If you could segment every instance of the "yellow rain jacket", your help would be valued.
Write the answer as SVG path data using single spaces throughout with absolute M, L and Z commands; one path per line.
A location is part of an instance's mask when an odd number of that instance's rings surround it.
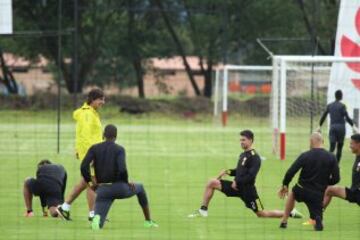
M 76 122 L 76 141 L 75 139 L 76 144 L 75 148 L 79 158 L 82 161 L 86 154 L 89 148 L 94 144 L 98 143 L 102 141 L 102 128 L 100 118 L 98 112 L 92 107 L 85 102 L 82 107 L 79 108 L 73 112 L 73 117 Z

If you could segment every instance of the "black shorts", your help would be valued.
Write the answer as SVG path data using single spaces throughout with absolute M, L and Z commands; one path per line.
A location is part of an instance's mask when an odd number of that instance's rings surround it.
M 238 191 L 234 189 L 231 187 L 232 183 L 232 181 L 224 180 L 220 180 L 221 184 L 221 191 L 228 197 L 239 197 L 244 202 L 246 207 L 251 209 L 255 212 L 257 212 L 264 209 L 256 190 L 256 186 L 248 186 L 240 188 Z
M 339 125 L 338 124 L 330 126 L 329 135 L 329 141 L 335 143 L 335 142 L 340 143 L 344 143 L 345 135 L 346 132 L 345 125 Z
M 316 219 L 317 216 L 321 217 L 322 220 L 322 211 L 323 207 L 322 205 L 324 193 L 304 188 L 296 184 L 292 189 L 296 201 L 305 203 L 309 211 L 311 220 L 312 219 Z
M 346 197 L 345 199 L 350 202 L 353 203 L 358 203 L 356 204 L 360 205 L 360 190 L 358 189 L 354 189 L 354 190 L 349 188 L 345 188 L 346 193 Z
M 50 180 L 29 178 L 26 182 L 26 184 L 32 194 L 36 196 L 39 196 L 43 206 L 44 203 L 45 205 L 49 207 L 57 206 L 62 203 L 63 203 L 63 195 L 61 189 L 61 188 L 58 183 L 55 182 Z

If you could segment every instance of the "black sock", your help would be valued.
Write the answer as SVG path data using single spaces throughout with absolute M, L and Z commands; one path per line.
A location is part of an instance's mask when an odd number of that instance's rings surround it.
M 26 211 L 28 212 L 26 213 L 30 213 L 34 211 L 31 209 Z
M 202 210 L 207 211 L 208 209 L 209 208 L 203 205 L 199 208 Z

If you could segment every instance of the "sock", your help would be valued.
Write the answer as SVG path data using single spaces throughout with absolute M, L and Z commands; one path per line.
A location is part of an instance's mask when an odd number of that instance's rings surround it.
M 65 211 L 70 211 L 70 209 L 71 205 L 65 202 L 61 205 L 61 208 Z
M 91 218 L 95 216 L 95 215 L 94 211 L 89 211 L 89 217 L 91 217 Z
M 26 211 L 28 212 L 26 213 L 29 213 L 34 212 L 32 211 L 34 210 L 30 209 Z
M 209 208 L 203 205 L 199 208 L 202 210 L 207 211 L 208 209 Z

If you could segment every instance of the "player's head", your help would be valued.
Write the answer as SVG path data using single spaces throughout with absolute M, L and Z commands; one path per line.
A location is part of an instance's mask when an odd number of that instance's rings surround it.
M 51 164 L 51 161 L 47 159 L 44 159 L 40 161 L 37 166 L 38 168 L 45 165 L 50 164 Z
M 319 148 L 323 146 L 324 141 L 322 136 L 319 132 L 315 132 L 311 134 L 310 139 L 310 148 Z
M 104 134 L 104 139 L 107 140 L 114 141 L 117 137 L 117 130 L 116 126 L 112 125 L 113 124 L 109 124 L 105 126 L 104 132 L 103 136 Z
M 335 93 L 335 99 L 339 101 L 342 100 L 343 96 L 343 94 L 341 90 L 337 90 Z
M 101 89 L 95 88 L 96 89 L 92 89 L 88 94 L 87 99 L 87 104 L 91 105 L 93 108 L 97 109 L 101 107 L 105 102 L 105 98 L 104 93 Z
M 360 155 L 360 134 L 358 133 L 353 135 L 352 134 L 350 144 L 350 148 L 352 152 L 353 153 L 357 155 Z
M 245 150 L 250 149 L 252 145 L 254 140 L 254 135 L 252 131 L 250 130 L 244 130 L 240 132 L 240 139 L 241 147 Z

